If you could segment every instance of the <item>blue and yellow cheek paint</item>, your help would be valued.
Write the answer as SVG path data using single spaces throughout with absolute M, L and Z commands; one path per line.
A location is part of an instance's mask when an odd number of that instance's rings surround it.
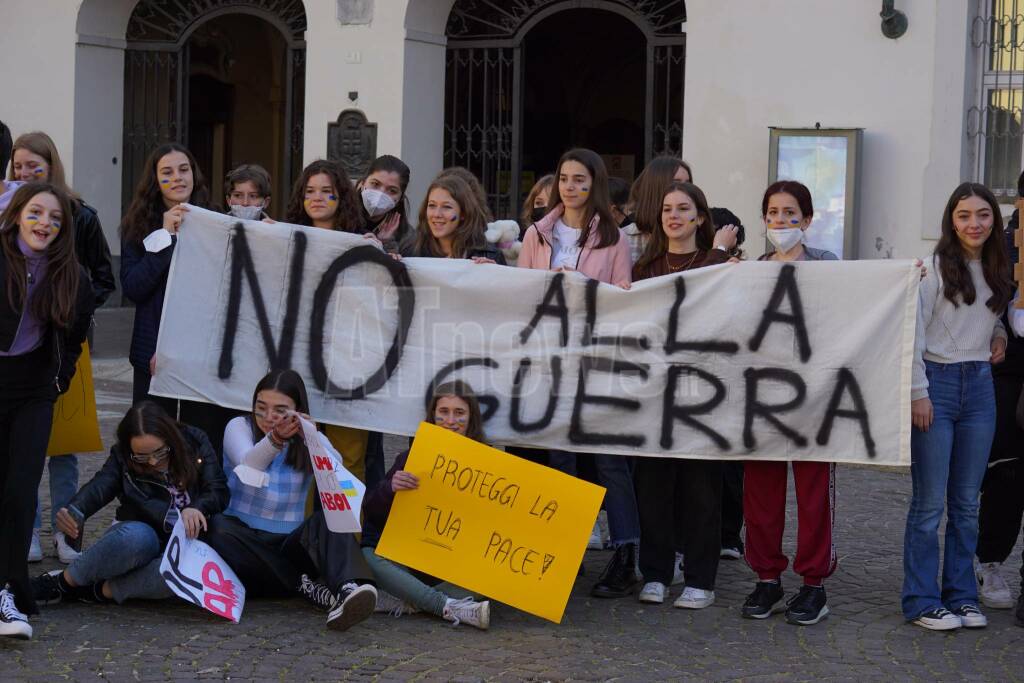
M 40 179 L 46 175 L 46 169 L 40 166 L 37 166 L 32 170 L 32 174 L 36 179 Z
M 159 184 L 163 187 L 168 187 L 172 181 L 168 178 L 162 178 L 159 180 Z

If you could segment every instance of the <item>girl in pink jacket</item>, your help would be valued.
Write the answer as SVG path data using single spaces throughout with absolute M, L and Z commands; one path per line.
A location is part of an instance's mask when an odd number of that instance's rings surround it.
M 555 173 L 557 192 L 553 190 L 547 215 L 527 230 L 517 265 L 521 267 L 560 271 L 578 271 L 587 277 L 628 289 L 631 281 L 631 258 L 628 240 L 620 231 L 610 209 L 607 171 L 601 157 L 589 149 L 573 149 L 562 155 Z M 594 454 L 583 456 L 593 458 L 600 484 L 607 489 L 605 504 L 614 554 L 591 592 L 594 597 L 616 598 L 631 594 L 638 582 L 635 566 L 640 531 L 639 518 L 631 474 L 625 457 L 620 455 Z M 577 474 L 577 454 L 569 452 L 551 450 L 548 465 L 573 476 Z

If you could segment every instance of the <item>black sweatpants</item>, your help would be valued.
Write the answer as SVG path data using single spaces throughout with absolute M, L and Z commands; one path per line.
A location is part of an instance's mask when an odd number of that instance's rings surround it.
M 44 464 L 52 423 L 54 400 L 49 398 L 27 398 L 8 395 L 0 397 L 0 587 L 9 582 L 13 590 L 18 608 L 26 614 L 34 614 L 38 612 L 30 591 L 27 560 L 36 508 L 38 490 Z
M 721 514 L 723 479 L 723 462 L 715 460 L 696 460 L 650 457 L 636 458 L 634 475 L 641 528 L 639 566 L 645 582 L 659 582 L 670 586 L 673 575 L 677 540 L 682 540 L 685 548 L 684 567 L 686 586 L 708 590 L 714 590 L 721 549 Z
M 741 533 L 743 524 L 743 489 L 744 465 L 743 461 L 724 461 L 723 468 L 722 515 L 721 544 L 722 548 L 734 548 L 743 549 L 742 537 Z
M 290 534 L 279 534 L 251 528 L 241 520 L 231 515 L 219 514 L 209 521 L 209 528 L 202 539 L 217 551 L 235 572 L 251 596 L 281 596 L 294 595 L 300 584 L 301 574 L 307 574 L 323 583 L 336 594 L 346 582 L 371 583 L 373 575 L 366 562 L 354 534 L 333 533 L 328 529 L 322 510 L 318 509 Z
M 993 376 L 996 400 L 996 429 L 989 460 L 989 466 L 982 484 L 979 514 L 979 533 L 976 554 L 980 563 L 1004 562 L 1012 550 L 1020 533 L 1024 513 L 1024 431 L 1016 424 L 1015 413 L 1017 402 L 1024 384 L 1024 375 L 997 372 Z

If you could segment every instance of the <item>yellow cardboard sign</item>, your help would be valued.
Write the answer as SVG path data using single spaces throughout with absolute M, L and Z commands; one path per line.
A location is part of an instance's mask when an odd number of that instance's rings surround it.
M 405 469 L 419 477 L 419 489 L 397 493 L 377 551 L 381 556 L 559 624 L 605 492 L 603 488 L 487 446 L 434 425 L 422 423 L 418 430 Z
M 53 420 L 47 454 L 51 456 L 99 451 L 103 449 L 98 421 L 88 342 L 82 345 L 82 352 L 76 365 L 76 371 L 68 391 L 59 397 L 54 407 Z

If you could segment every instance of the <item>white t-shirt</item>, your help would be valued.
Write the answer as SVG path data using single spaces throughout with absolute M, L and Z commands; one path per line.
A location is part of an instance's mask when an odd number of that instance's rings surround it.
M 581 230 L 566 225 L 559 219 L 554 226 L 553 234 L 552 257 L 550 267 L 554 269 L 562 267 L 568 267 L 573 269 L 577 267 L 580 251 L 578 244 Z

